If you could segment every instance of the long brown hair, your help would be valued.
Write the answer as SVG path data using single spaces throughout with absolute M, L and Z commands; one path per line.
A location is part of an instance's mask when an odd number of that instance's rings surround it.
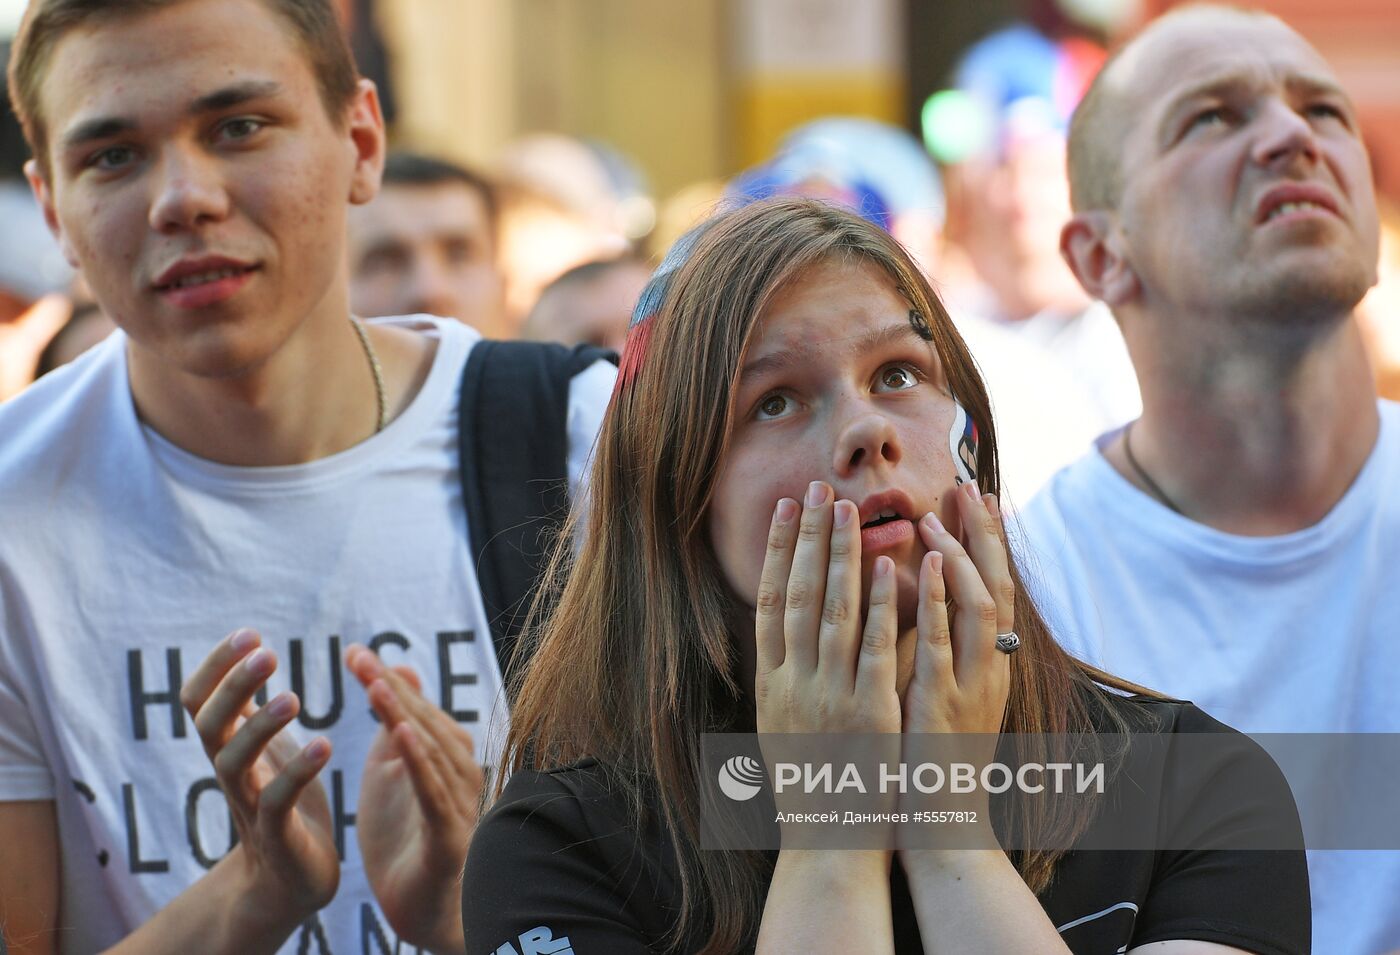
M 532 659 L 517 686 L 503 764 L 507 772 L 563 765 L 591 756 L 605 765 L 642 826 L 651 805 L 657 805 L 679 863 L 683 907 L 673 944 L 708 928 L 706 951 L 731 952 L 755 933 L 771 868 L 758 852 L 702 852 L 699 848 L 701 733 L 752 731 L 754 714 L 737 679 L 740 641 L 753 636 L 732 632 L 737 598 L 729 591 L 708 535 L 706 513 L 725 458 L 737 378 L 752 331 L 776 292 L 815 264 L 834 256 L 861 259 L 883 269 L 912 308 L 926 316 L 951 389 L 979 428 L 978 479 L 983 492 L 998 493 L 997 446 L 988 397 L 974 361 L 930 285 L 899 244 L 876 226 L 827 203 L 785 197 L 756 203 L 719 215 L 692 245 L 646 333 L 630 338 L 623 366 L 635 369 L 614 394 L 596 448 L 586 512 L 572 517 L 587 522 L 581 548 L 560 544 L 521 646 Z M 1071 658 L 1056 644 L 1024 590 L 1013 562 L 1018 593 L 1014 625 L 1024 644 L 1012 663 L 1005 732 L 1095 738 L 1086 700 L 1103 684 L 1137 690 Z M 1039 804 L 1023 807 L 1015 825 L 1042 836 L 1041 844 L 1068 845 L 1088 824 L 1087 814 Z M 1048 887 L 1061 851 L 1010 852 L 1013 863 L 1034 892 Z

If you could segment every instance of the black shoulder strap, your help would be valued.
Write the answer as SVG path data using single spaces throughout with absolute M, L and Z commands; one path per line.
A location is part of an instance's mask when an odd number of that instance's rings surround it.
M 481 340 L 473 347 L 463 370 L 459 416 L 459 469 L 473 558 L 496 653 L 508 685 L 515 668 L 514 649 L 532 595 L 568 506 L 567 466 L 568 450 L 567 420 L 570 382 L 574 376 L 599 360 L 617 361 L 614 353 L 590 346 L 567 347 L 550 343 Z

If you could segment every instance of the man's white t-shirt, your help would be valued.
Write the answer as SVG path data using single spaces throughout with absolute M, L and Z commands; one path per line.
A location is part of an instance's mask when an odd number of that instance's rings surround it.
M 117 333 L 73 365 L 47 376 L 0 411 L 0 801 L 56 800 L 62 851 L 61 951 L 92 952 L 116 942 L 195 881 L 231 848 L 227 807 L 177 690 L 218 640 L 237 627 L 256 627 L 279 660 L 269 693 L 293 689 L 303 702 L 293 729 L 300 743 L 325 733 L 335 749 L 323 774 L 344 866 L 335 901 L 290 938 L 283 952 L 393 953 L 396 941 L 365 882 L 354 829 L 361 767 L 377 726 L 362 688 L 340 661 L 350 642 L 369 644 L 390 664 L 409 664 L 421 675 L 424 693 L 471 731 L 483 763 L 493 764 L 506 722 L 501 679 L 475 576 L 457 470 L 458 396 L 462 368 L 479 335 L 459 322 L 420 317 L 386 320 L 436 339 L 436 356 L 418 396 L 385 430 L 346 451 L 302 466 L 235 468 L 199 459 L 162 439 L 136 417 L 128 386 L 124 335 Z M 570 489 L 578 488 L 611 391 L 616 369 L 599 362 L 571 382 L 568 423 Z
M 1018 515 L 1016 548 L 1030 588 L 1056 637 L 1071 653 L 1117 675 L 1192 702 L 1221 721 L 1249 733 L 1400 733 L 1400 405 L 1381 401 L 1378 442 L 1352 485 L 1324 519 L 1309 528 L 1275 537 L 1247 537 L 1219 532 L 1173 512 L 1122 477 L 1100 453 L 1117 432 L 1102 436 L 1095 450 L 1057 475 Z M 1330 851 L 1311 854 L 1315 950 L 1333 955 L 1372 955 L 1400 948 L 1400 851 Z

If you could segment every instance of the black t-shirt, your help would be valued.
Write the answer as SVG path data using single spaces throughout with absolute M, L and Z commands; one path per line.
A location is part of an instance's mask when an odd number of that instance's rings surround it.
M 669 841 L 654 820 L 638 832 L 624 800 L 609 785 L 607 768 L 587 760 L 550 772 L 518 772 L 477 828 L 464 873 L 463 916 L 468 955 L 633 955 L 660 951 L 678 915 L 679 877 Z M 1109 955 L 1155 941 L 1189 939 L 1214 942 L 1265 955 L 1304 955 L 1310 951 L 1310 906 L 1305 858 L 1302 851 L 1198 850 L 1072 851 L 1062 858 L 1052 883 L 1038 899 L 1071 952 Z M 1202 795 L 1193 813 L 1199 826 L 1201 801 L 1210 806 L 1210 792 L 1260 792 L 1258 805 L 1242 805 L 1233 800 L 1208 809 L 1210 827 L 1267 826 L 1277 830 L 1269 845 L 1303 845 L 1296 813 L 1281 774 L 1263 752 L 1241 735 L 1242 744 L 1229 759 L 1189 774 Z M 1135 733 L 1235 733 L 1188 703 L 1135 699 L 1132 703 L 1107 702 L 1123 710 Z M 908 887 L 898 863 L 891 867 L 895 946 L 898 953 L 923 953 Z M 1115 813 L 1164 813 L 1166 779 L 1160 788 L 1102 809 L 1092 826 L 1113 826 Z M 1278 786 L 1236 786 L 1231 781 L 1277 779 Z M 704 936 L 692 939 L 685 952 L 699 948 Z

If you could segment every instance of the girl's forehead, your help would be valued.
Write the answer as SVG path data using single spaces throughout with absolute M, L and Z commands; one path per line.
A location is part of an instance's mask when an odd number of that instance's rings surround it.
M 872 325 L 906 317 L 911 305 L 898 290 L 896 284 L 878 265 L 864 261 L 828 260 L 819 263 L 798 274 L 778 289 L 770 299 L 755 328 L 754 339 L 789 337 L 813 342 L 821 340 L 839 341 L 867 330 Z

